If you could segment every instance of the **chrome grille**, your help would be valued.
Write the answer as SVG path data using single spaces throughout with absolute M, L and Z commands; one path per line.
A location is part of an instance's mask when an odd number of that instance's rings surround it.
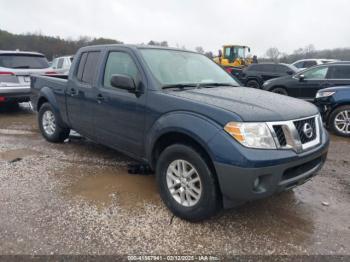
M 301 143 L 304 144 L 313 140 L 316 138 L 316 127 L 315 118 L 310 118 L 308 119 L 301 120 L 297 121 L 294 121 L 294 124 L 297 130 L 300 137 Z M 309 124 L 311 126 L 312 130 L 312 135 L 311 137 L 307 137 L 303 130 L 305 124 Z
M 318 114 L 315 116 L 301 119 L 297 119 L 288 121 L 272 122 L 267 123 L 271 131 L 274 138 L 276 144 L 279 149 L 292 149 L 298 152 L 305 151 L 319 144 L 322 125 L 321 118 Z
M 276 136 L 280 146 L 286 146 L 287 144 L 283 129 L 281 125 L 277 125 L 273 126 Z

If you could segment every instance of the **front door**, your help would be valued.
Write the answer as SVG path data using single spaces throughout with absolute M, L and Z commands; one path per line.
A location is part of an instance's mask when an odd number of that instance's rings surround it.
M 298 86 L 298 90 L 299 96 L 297 97 L 308 100 L 313 100 L 318 90 L 326 87 L 327 80 L 326 78 L 329 68 L 328 66 L 324 66 L 320 67 L 312 68 L 304 72 L 303 71 L 304 78 L 299 81 Z
M 141 158 L 143 155 L 144 136 L 145 106 L 146 97 L 145 90 L 145 79 L 132 54 L 125 51 L 116 49 L 107 53 L 104 60 L 105 68 L 104 73 L 99 81 L 98 89 L 96 91 L 96 95 L 97 103 L 95 113 L 95 127 L 96 133 L 100 142 L 111 146 L 118 150 Z M 111 77 L 115 74 L 131 76 L 141 92 L 136 94 L 129 91 L 110 86 Z

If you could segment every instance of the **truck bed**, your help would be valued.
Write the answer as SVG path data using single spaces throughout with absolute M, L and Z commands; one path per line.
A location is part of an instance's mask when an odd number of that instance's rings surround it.
M 38 76 L 32 76 L 31 79 L 31 100 L 35 110 L 36 110 L 36 106 L 38 101 L 39 93 L 41 92 L 45 92 L 46 91 L 42 89 L 51 89 L 55 95 L 60 94 L 64 96 L 67 85 L 68 80 L 68 76 L 66 75 L 58 75 L 42 76 L 36 75 Z

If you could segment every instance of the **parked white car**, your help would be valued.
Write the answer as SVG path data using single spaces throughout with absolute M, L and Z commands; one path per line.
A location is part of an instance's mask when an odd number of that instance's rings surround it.
M 42 54 L 34 52 L 10 51 L 0 51 L 0 103 L 15 103 L 29 101 L 30 93 L 30 76 L 33 75 L 55 74 L 49 66 L 48 62 L 45 56 Z
M 53 70 L 58 74 L 68 75 L 69 71 L 70 68 L 74 57 L 72 56 L 65 56 L 61 57 L 58 57 L 53 60 L 51 66 L 52 70 Z
M 335 62 L 337 62 L 340 60 L 332 59 L 302 59 L 304 60 L 299 60 L 290 65 L 292 65 L 300 70 L 303 70 L 310 67 L 323 64 Z

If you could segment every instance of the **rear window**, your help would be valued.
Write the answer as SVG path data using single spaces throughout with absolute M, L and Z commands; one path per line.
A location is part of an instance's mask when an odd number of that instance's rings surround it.
M 47 60 L 44 56 L 25 54 L 0 54 L 0 67 L 2 67 L 14 69 L 41 69 L 48 68 L 49 64 Z

